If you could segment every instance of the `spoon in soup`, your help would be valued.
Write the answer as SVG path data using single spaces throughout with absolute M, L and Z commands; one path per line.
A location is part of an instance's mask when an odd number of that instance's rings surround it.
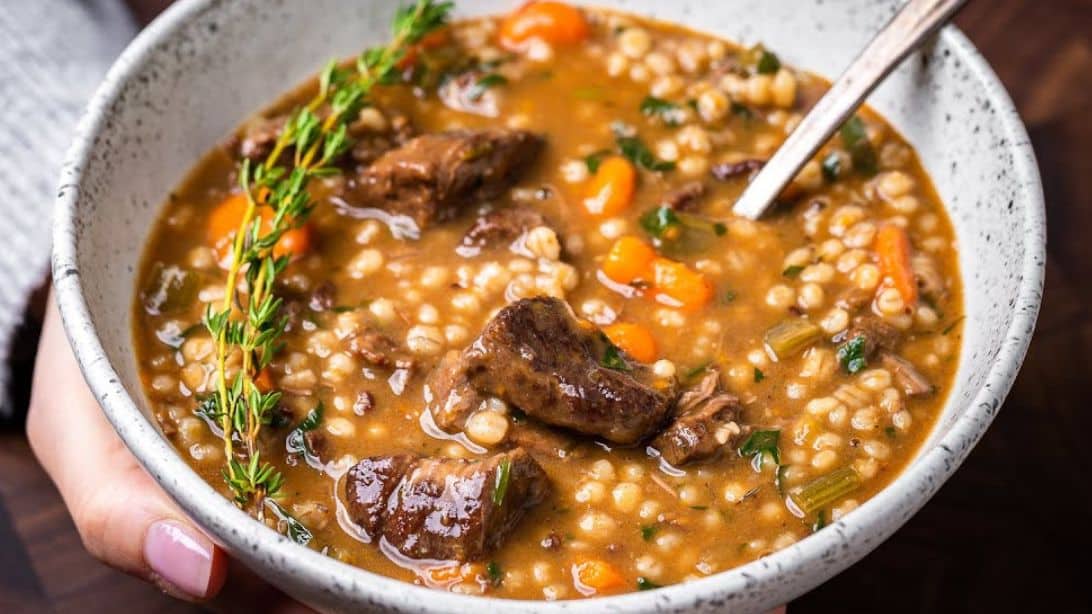
M 733 213 L 755 220 L 763 215 L 790 181 L 857 109 L 871 92 L 914 50 L 948 21 L 967 0 L 910 0 L 904 6 L 851 63 L 757 174 L 734 205 Z

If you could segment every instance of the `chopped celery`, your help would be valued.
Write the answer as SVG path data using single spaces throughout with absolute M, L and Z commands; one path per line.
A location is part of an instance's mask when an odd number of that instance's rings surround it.
M 794 493 L 790 493 L 789 498 L 804 516 L 808 516 L 828 506 L 862 486 L 860 477 L 852 467 L 844 467 L 823 476 L 805 485 Z
M 787 358 L 801 351 L 808 346 L 820 339 L 822 335 L 822 329 L 817 325 L 804 319 L 794 318 L 783 321 L 766 331 L 764 339 L 766 345 L 776 358 L 780 360 Z

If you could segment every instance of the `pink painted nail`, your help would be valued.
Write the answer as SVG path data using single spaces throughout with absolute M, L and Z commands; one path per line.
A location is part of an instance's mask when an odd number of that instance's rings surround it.
M 205 537 L 198 534 L 193 530 L 175 521 L 163 520 L 152 524 L 147 531 L 144 542 L 144 555 L 146 564 L 165 581 L 182 591 L 196 598 L 204 598 L 209 588 L 213 556 L 213 544 Z

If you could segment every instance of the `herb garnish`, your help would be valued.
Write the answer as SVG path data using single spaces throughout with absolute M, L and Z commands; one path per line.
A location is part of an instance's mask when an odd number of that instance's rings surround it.
M 658 531 L 658 527 L 654 525 L 644 525 L 640 528 L 642 539 L 647 542 L 650 542 Z
M 793 265 L 786 268 L 782 271 L 782 276 L 789 278 L 795 278 L 803 271 L 805 267 L 800 265 Z
M 496 561 L 490 561 L 486 566 L 486 572 L 490 582 L 494 586 L 498 586 L 502 584 L 503 578 L 501 567 Z
M 499 506 L 503 504 L 509 484 L 510 474 L 510 460 L 506 458 L 500 461 L 496 477 L 494 489 L 492 495 L 492 501 L 495 506 Z
M 599 150 L 590 154 L 584 158 L 584 161 L 590 174 L 594 174 L 596 173 L 603 159 L 612 153 L 610 150 L 603 149 L 605 150 Z
M 883 430 L 888 438 L 893 439 L 897 439 L 897 429 L 893 426 L 888 426 Z
M 780 465 L 780 457 L 779 442 L 780 430 L 755 430 L 738 450 L 741 457 L 752 457 L 752 466 L 755 471 L 761 471 L 763 466 L 765 457 L 769 456 L 775 465 Z
M 832 152 L 823 159 L 821 166 L 822 175 L 827 182 L 833 183 L 838 179 L 841 171 L 841 159 L 837 154 Z
M 722 302 L 726 304 L 731 303 L 736 299 L 738 295 L 735 291 L 731 290 L 726 290 L 722 295 Z
M 867 367 L 867 360 L 865 356 L 866 344 L 866 338 L 862 335 L 858 335 L 842 344 L 838 349 L 836 355 L 840 364 L 845 371 L 850 374 L 855 374 Z
M 621 350 L 615 345 L 608 340 L 607 344 L 605 348 L 601 362 L 603 366 L 614 370 L 625 371 L 629 371 L 630 367 L 621 354 Z
M 275 501 L 271 499 L 264 499 L 265 506 L 269 508 L 277 518 L 279 522 L 284 522 L 287 536 L 296 543 L 304 546 L 308 545 L 313 538 L 313 535 L 309 529 L 285 510 Z
M 684 375 L 685 379 L 689 380 L 707 371 L 711 365 L 713 361 L 707 361 L 700 364 L 687 371 Z
M 680 106 L 672 102 L 649 95 L 642 100 L 639 107 L 642 114 L 647 117 L 659 117 L 667 126 L 676 126 L 680 124 L 683 119 Z
M 271 422 L 282 393 L 275 390 L 260 390 L 255 380 L 280 349 L 279 338 L 284 329 L 281 301 L 273 292 L 277 276 L 289 265 L 289 257 L 273 255 L 273 248 L 284 233 L 301 225 L 314 207 L 307 189 L 310 180 L 340 173 L 335 160 L 352 146 L 347 126 L 369 102 L 368 97 L 373 85 L 397 82 L 402 73 L 398 66 L 410 47 L 447 22 L 453 3 L 444 1 L 418 0 L 415 4 L 397 9 L 393 21 L 393 35 L 390 44 L 366 50 L 358 57 L 354 71 L 331 60 L 320 74 L 318 90 L 312 101 L 292 112 L 264 163 L 244 160 L 238 170 L 239 184 L 248 202 L 231 247 L 231 263 L 226 277 L 224 298 L 218 310 L 210 305 L 203 318 L 216 346 L 215 392 L 198 407 L 204 415 L 214 417 L 222 438 L 226 465 L 222 474 L 238 506 L 251 509 L 262 519 L 264 509 L 284 510 L 260 504 L 268 497 L 277 495 L 284 478 L 271 464 L 262 461 L 259 446 L 259 431 Z M 227 357 L 237 350 L 241 352 L 241 364 L 234 378 L 228 378 Z M 259 210 L 268 206 L 274 215 L 265 221 Z M 238 278 L 245 280 L 245 291 L 238 292 Z M 288 531 L 302 535 L 288 522 Z
M 322 421 L 324 409 L 323 403 L 320 401 L 316 407 L 309 411 L 305 417 L 296 428 L 291 431 L 286 438 L 285 442 L 286 452 L 290 454 L 299 454 L 304 456 L 310 460 L 317 460 L 315 453 L 310 447 L 305 434 L 316 429 Z
M 657 160 L 645 144 L 636 134 L 633 128 L 621 122 L 614 122 L 611 127 L 616 139 L 616 143 L 622 155 L 635 164 L 652 171 L 669 171 L 675 169 L 675 163 Z
M 641 591 L 650 590 L 662 587 L 642 576 L 637 578 L 636 584 L 637 588 Z
M 730 110 L 732 114 L 740 117 L 746 120 L 753 119 L 754 113 L 748 106 L 733 100 L 730 105 Z
M 474 102 L 479 100 L 483 97 L 487 90 L 493 87 L 507 84 L 508 80 L 502 75 L 495 73 L 489 73 L 479 78 L 467 92 L 467 100 Z
M 756 65 L 756 69 L 759 74 L 773 74 L 778 72 L 781 67 L 781 63 L 777 55 L 767 50 L 763 49 Z
M 855 170 L 870 176 L 877 172 L 877 159 L 876 154 L 868 138 L 864 122 L 857 116 L 853 116 L 840 128 L 840 134 L 843 144 L 849 153 Z
M 754 367 L 753 373 L 754 377 L 754 382 L 759 383 L 765 379 L 765 375 L 758 367 Z
M 817 517 L 815 522 L 812 526 L 812 533 L 817 532 L 827 526 L 825 510 L 821 510 L 817 513 Z

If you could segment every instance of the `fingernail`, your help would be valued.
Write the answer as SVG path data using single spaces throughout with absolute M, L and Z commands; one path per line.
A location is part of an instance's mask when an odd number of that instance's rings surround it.
M 212 567 L 213 553 L 213 544 L 205 537 L 198 534 L 192 529 L 174 521 L 163 520 L 153 523 L 148 529 L 144 542 L 144 553 L 145 561 L 150 568 L 165 581 L 179 590 L 199 599 L 207 596 Z

